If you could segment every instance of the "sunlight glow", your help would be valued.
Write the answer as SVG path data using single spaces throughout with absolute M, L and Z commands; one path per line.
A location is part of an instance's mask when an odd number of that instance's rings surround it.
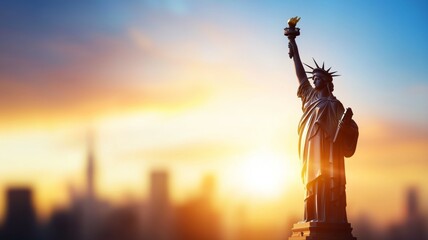
M 272 152 L 266 151 L 258 151 L 249 155 L 243 163 L 240 171 L 240 185 L 244 193 L 254 197 L 269 198 L 277 197 L 283 193 L 285 185 L 285 178 L 286 172 L 285 161 L 277 155 Z

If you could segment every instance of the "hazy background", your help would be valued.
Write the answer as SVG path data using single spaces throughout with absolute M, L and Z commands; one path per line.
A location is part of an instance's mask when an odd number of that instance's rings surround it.
M 32 188 L 38 218 L 47 220 L 55 207 L 67 207 L 71 201 L 70 192 L 83 192 L 85 188 L 85 172 L 88 147 L 87 131 L 92 132 L 94 140 L 93 152 L 96 159 L 96 192 L 99 197 L 113 204 L 148 198 L 150 172 L 161 169 L 169 174 L 171 198 L 176 205 L 182 203 L 197 192 L 202 178 L 208 174 L 215 177 L 217 184 L 215 200 L 220 212 L 226 215 L 231 208 L 242 206 L 262 224 L 278 223 L 278 219 L 301 218 L 303 203 L 303 187 L 300 177 L 300 162 L 297 156 L 297 126 L 301 113 L 301 104 L 296 95 L 298 86 L 283 30 L 289 17 L 300 16 L 301 35 L 297 39 L 302 60 L 312 65 L 312 57 L 342 74 L 334 80 L 335 94 L 345 106 L 351 106 L 361 130 L 356 154 L 346 161 L 348 213 L 351 222 L 364 215 L 380 228 L 402 221 L 405 213 L 405 192 L 410 186 L 418 189 L 422 212 L 428 211 L 428 84 L 424 71 L 428 61 L 428 3 L 424 1 L 268 1 L 184 0 L 66 1 L 60 0 L 24 1 L 2 0 L 0 7 L 0 191 L 15 186 Z M 5 196 L 0 196 L 0 219 L 4 216 Z

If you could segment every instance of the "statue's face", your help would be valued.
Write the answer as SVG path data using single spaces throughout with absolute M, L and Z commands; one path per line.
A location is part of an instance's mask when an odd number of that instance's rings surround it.
M 326 85 L 327 81 L 326 83 L 325 77 L 321 74 L 319 73 L 315 73 L 313 76 L 313 81 L 315 88 L 315 89 L 319 90 L 323 89 Z

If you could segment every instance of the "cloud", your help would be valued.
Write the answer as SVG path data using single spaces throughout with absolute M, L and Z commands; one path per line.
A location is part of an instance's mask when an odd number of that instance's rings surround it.
M 105 114 L 148 109 L 168 110 L 181 109 L 202 102 L 215 92 L 233 86 L 242 89 L 243 67 L 234 65 L 243 58 L 240 53 L 245 52 L 242 48 L 234 48 L 241 45 L 240 36 L 231 29 L 224 31 L 223 24 L 219 26 L 217 16 L 199 17 L 200 22 L 191 17 L 178 16 L 167 11 L 158 16 L 153 8 L 144 8 L 149 2 L 117 4 L 112 1 L 87 4 L 82 1 L 72 3 L 46 1 L 46 4 L 21 4 L 14 1 L 5 1 L 0 21 L 0 32 L 5 38 L 0 44 L 0 111 L 7 116 L 2 123 L 3 127 L 20 122 L 57 122 L 89 118 Z M 160 8 L 187 9 L 192 5 L 187 1 L 162 1 Z M 210 8 L 203 9 L 209 12 Z
M 194 164 L 201 163 L 205 164 L 209 162 L 218 162 L 226 159 L 240 153 L 245 147 L 235 144 L 223 142 L 207 141 L 200 141 L 196 142 L 184 143 L 179 145 L 160 147 L 162 148 L 148 149 L 143 151 L 137 154 L 141 160 L 142 159 L 154 162 L 162 162 L 171 163 L 172 161 L 177 162 L 189 164 Z
M 129 31 L 129 34 L 131 39 L 136 45 L 138 47 L 143 51 L 145 52 L 149 52 L 153 50 L 154 48 L 154 43 L 152 39 L 141 31 L 135 28 L 131 28 Z
M 156 53 L 150 53 L 150 39 L 143 39 L 139 34 L 140 44 L 146 40 L 143 51 L 127 38 L 120 37 L 116 38 L 102 37 L 95 38 L 90 42 L 80 43 L 56 40 L 45 46 L 45 50 L 50 52 L 50 54 L 59 56 L 62 62 L 55 64 L 47 64 L 43 67 L 33 60 L 25 62 L 22 66 L 26 70 L 22 72 L 17 69 L 13 71 L 0 71 L 0 111 L 7 116 L 2 122 L 4 127 L 17 122 L 45 122 L 73 121 L 97 117 L 99 115 L 130 111 L 147 108 L 161 110 L 173 110 L 192 105 L 206 98 L 209 94 L 208 87 L 199 82 L 194 83 L 190 80 L 169 78 L 165 81 L 158 81 L 159 76 L 147 74 L 150 69 L 145 63 L 154 57 Z
M 359 123 L 360 131 L 360 138 L 357 148 L 356 157 L 363 162 L 365 166 L 374 166 L 384 168 L 390 168 L 397 167 L 403 169 L 410 169 L 414 166 L 428 166 L 426 159 L 428 155 L 428 129 L 426 126 L 388 120 L 371 119 L 369 123 L 364 121 Z

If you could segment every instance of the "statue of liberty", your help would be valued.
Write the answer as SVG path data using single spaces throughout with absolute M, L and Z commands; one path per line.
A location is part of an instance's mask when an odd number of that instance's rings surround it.
M 329 223 L 348 224 L 346 209 L 346 198 L 345 187 L 346 183 L 344 158 L 352 156 L 355 151 L 359 134 L 357 125 L 352 118 L 352 111 L 349 107 L 346 111 L 342 104 L 333 94 L 334 87 L 332 78 L 339 76 L 324 67 L 324 62 L 321 67 L 314 59 L 315 66 L 306 65 L 310 71 L 306 72 L 300 58 L 295 36 L 300 35 L 300 29 L 295 27 L 300 18 L 289 19 L 289 27 L 285 29 L 285 34 L 289 40 L 289 56 L 293 59 L 296 73 L 299 84 L 297 95 L 301 100 L 303 114 L 299 123 L 298 131 L 299 135 L 299 155 L 302 162 L 301 176 L 305 186 L 304 215 L 303 223 Z M 309 79 L 313 81 L 312 86 Z

